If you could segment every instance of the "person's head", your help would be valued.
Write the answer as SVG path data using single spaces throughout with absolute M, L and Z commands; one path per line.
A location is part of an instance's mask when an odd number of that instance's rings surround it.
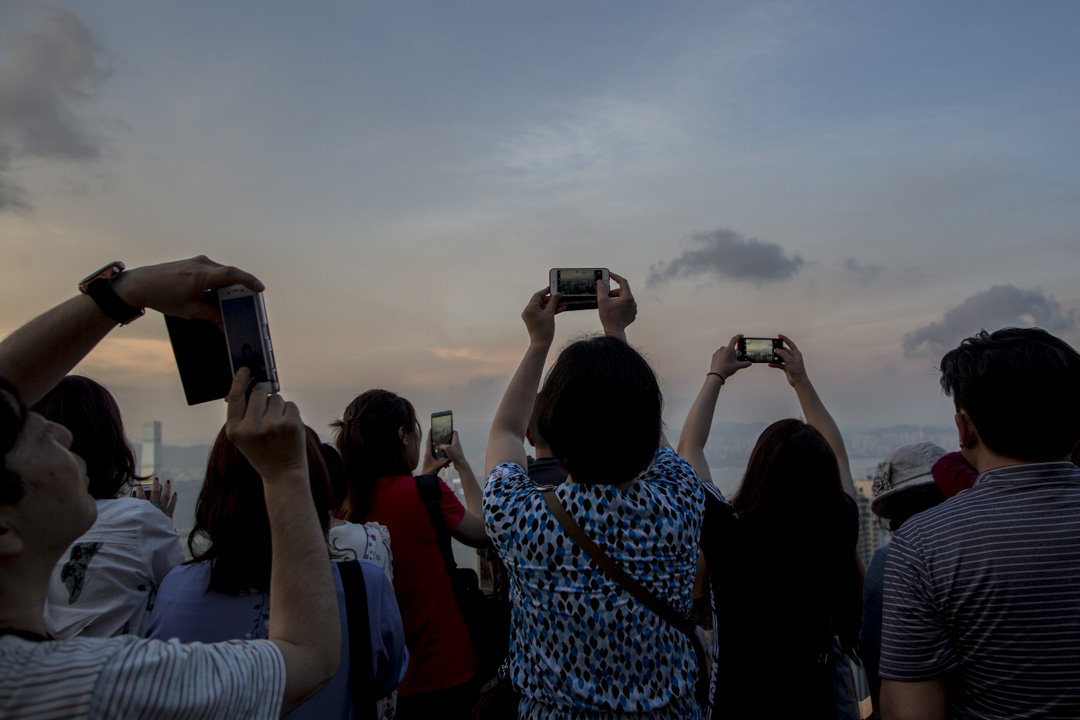
M 960 346 L 944 355 L 940 365 L 942 390 L 953 398 L 962 435 L 968 418 L 981 442 L 990 452 L 1002 457 L 1027 462 L 1044 462 L 1066 459 L 1080 438 L 1080 355 L 1065 342 L 1039 328 L 1007 328 L 990 333 L 983 331 L 962 341 Z
M 33 407 L 34 411 L 70 430 L 73 436 L 72 450 L 86 462 L 90 494 L 97 499 L 114 499 L 134 481 L 142 478 L 136 475 L 135 457 L 126 437 L 123 421 L 116 401 L 105 387 L 89 378 L 76 375 L 68 375 Z
M 539 436 L 546 440 L 554 456 L 576 483 L 617 484 L 632 480 L 649 466 L 659 446 L 662 429 L 662 396 L 656 376 L 646 360 L 625 342 L 604 335 L 572 343 L 563 350 L 549 373 L 535 404 Z
M 223 427 L 210 450 L 205 480 L 197 501 L 194 526 L 188 538 L 188 546 L 194 562 L 211 562 L 209 589 L 228 593 L 250 589 L 265 591 L 269 588 L 271 561 L 271 534 L 261 478 L 237 447 L 229 440 Z M 310 487 L 316 511 L 325 534 L 329 521 L 329 478 L 317 435 L 308 427 L 306 445 Z
M 45 566 L 51 567 L 69 544 L 89 529 L 96 518 L 96 504 L 87 491 L 85 464 L 71 449 L 72 435 L 66 428 L 25 407 L 14 387 L 0 378 L 0 450 L 3 454 L 3 466 L 0 475 L 0 563 L 32 554 Z
M 328 472 L 330 492 L 329 504 L 331 511 L 337 511 L 347 499 L 349 486 L 347 474 L 339 452 L 335 447 L 326 443 L 320 443 L 320 450 Z
M 363 520 L 367 514 L 369 497 L 379 477 L 410 475 L 419 462 L 423 443 L 422 434 L 413 406 L 408 400 L 392 392 L 381 389 L 371 389 L 356 397 L 346 408 L 342 419 L 330 424 L 335 432 L 336 444 L 345 467 L 349 485 L 347 497 L 341 508 L 344 519 L 355 522 Z
M 874 497 L 871 503 L 871 511 L 882 519 L 890 532 L 896 532 L 911 517 L 944 501 L 945 497 L 934 481 L 931 471 L 935 462 L 946 454 L 946 449 L 929 442 L 921 442 L 903 446 L 887 453 L 877 468 L 872 487 Z
M 843 491 L 836 457 L 822 433 L 807 423 L 794 419 L 785 419 L 773 423 L 762 432 L 752 452 L 743 479 L 732 500 L 735 509 L 743 516 L 759 516 L 789 520 L 812 516 L 815 509 L 825 504 L 832 507 L 843 500 Z

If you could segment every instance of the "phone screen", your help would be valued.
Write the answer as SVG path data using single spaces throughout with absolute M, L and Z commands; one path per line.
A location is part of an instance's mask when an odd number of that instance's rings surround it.
M 446 412 L 433 414 L 431 420 L 431 431 L 432 453 L 436 459 L 446 459 L 446 453 L 439 451 L 440 446 L 446 444 L 452 444 L 453 427 L 452 414 L 448 411 Z
M 557 292 L 567 295 L 585 295 L 596 296 L 596 283 L 604 278 L 602 269 L 570 269 L 557 271 Z
M 745 350 L 744 359 L 754 362 L 775 362 L 777 358 L 774 353 L 774 349 L 777 341 L 770 338 L 744 338 Z
M 234 372 L 241 367 L 249 368 L 256 383 L 270 381 L 264 353 L 261 333 L 262 329 L 256 309 L 256 300 L 254 296 L 247 295 L 235 298 L 221 299 L 221 312 Z

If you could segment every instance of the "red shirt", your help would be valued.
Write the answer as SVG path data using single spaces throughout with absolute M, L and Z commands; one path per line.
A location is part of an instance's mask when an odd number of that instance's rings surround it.
M 365 520 L 381 523 L 389 529 L 393 558 L 394 586 L 405 631 L 405 640 L 410 654 L 408 671 L 398 690 L 400 696 L 428 693 L 453 687 L 471 679 L 476 669 L 476 662 L 468 632 L 456 603 L 438 544 L 436 533 L 426 508 L 420 499 L 414 476 L 380 477 L 371 495 L 370 509 Z M 440 480 L 442 513 L 448 530 L 455 531 L 466 511 L 451 489 Z
M 963 490 L 973 487 L 979 474 L 966 460 L 961 452 L 951 452 L 941 457 L 932 467 L 932 477 L 946 499 L 951 498 Z

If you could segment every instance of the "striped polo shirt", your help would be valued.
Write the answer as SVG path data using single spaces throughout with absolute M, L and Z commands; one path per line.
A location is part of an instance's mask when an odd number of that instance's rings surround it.
M 56 720 L 112 718 L 153 718 L 157 720 L 232 720 L 236 718 L 274 720 L 280 716 L 285 684 L 285 665 L 280 651 L 272 642 L 261 640 L 210 644 L 152 641 L 128 635 L 114 638 L 79 638 L 63 641 L 31 641 L 15 635 L 0 636 L 0 718 L 7 720 Z
M 909 520 L 894 537 L 886 564 L 880 673 L 882 678 L 914 682 L 945 676 L 949 718 L 1080 718 L 1080 469 L 1070 462 L 1018 465 L 983 472 L 974 487 Z

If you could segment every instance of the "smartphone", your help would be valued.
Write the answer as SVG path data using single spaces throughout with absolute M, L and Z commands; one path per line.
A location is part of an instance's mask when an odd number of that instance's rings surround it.
M 453 419 L 451 411 L 434 412 L 431 416 L 431 442 L 432 446 L 431 451 L 434 458 L 439 460 L 445 459 L 447 456 L 445 452 L 440 450 L 440 446 L 451 444 L 453 437 Z
M 755 363 L 783 362 L 775 353 L 776 349 L 784 347 L 783 340 L 776 338 L 751 338 L 745 337 L 739 340 L 736 350 L 736 359 L 741 360 L 746 360 Z
M 272 394 L 280 390 L 262 292 L 253 291 L 239 284 L 218 288 L 217 293 L 228 351 L 232 376 L 241 367 L 249 368 L 256 387 Z
M 551 294 L 562 293 L 561 302 L 566 304 L 568 310 L 594 309 L 598 307 L 596 297 L 596 285 L 599 280 L 609 284 L 609 272 L 607 268 L 552 268 L 549 272 L 549 282 Z

